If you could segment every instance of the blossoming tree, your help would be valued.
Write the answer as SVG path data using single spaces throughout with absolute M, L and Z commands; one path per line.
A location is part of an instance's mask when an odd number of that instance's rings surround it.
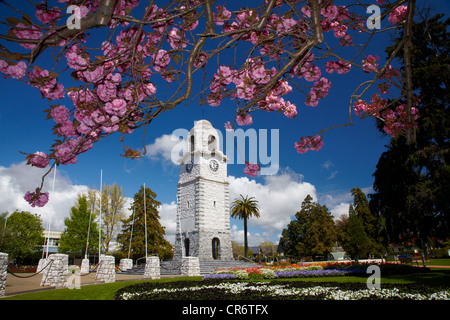
M 288 119 L 298 116 L 297 106 L 287 99 L 287 94 L 295 90 L 305 95 L 304 105 L 315 107 L 327 96 L 332 85 L 328 75 L 350 76 L 353 68 L 362 68 L 368 79 L 359 85 L 352 96 L 345 99 L 349 109 L 349 123 L 337 125 L 332 128 L 352 124 L 352 109 L 360 117 L 375 117 L 385 122 L 385 131 L 392 135 L 407 135 L 410 140 L 414 139 L 414 120 L 418 115 L 414 105 L 418 98 L 413 95 L 408 57 L 415 4 L 415 0 L 376 0 L 376 6 L 362 5 L 359 1 L 313 0 L 262 0 L 252 7 L 240 8 L 236 2 L 201 0 L 142 1 L 136 0 L 50 0 L 20 8 L 15 2 L 2 1 L 2 6 L 8 9 L 13 16 L 3 19 L 0 37 L 0 72 L 7 78 L 24 82 L 38 91 L 51 102 L 47 111 L 47 119 L 53 119 L 56 142 L 49 145 L 49 150 L 25 154 L 29 165 L 44 168 L 60 165 L 75 164 L 79 155 L 91 149 L 96 142 L 113 133 L 128 135 L 140 127 L 146 127 L 163 112 L 172 110 L 181 103 L 200 96 L 201 102 L 219 108 L 225 98 L 236 101 L 236 111 L 229 115 L 225 128 L 251 125 L 253 112 L 278 112 Z M 374 35 L 381 32 L 395 32 L 399 27 L 404 29 L 404 40 L 399 43 L 393 54 L 384 61 L 366 50 Z M 325 133 L 330 127 L 299 139 L 293 144 L 299 153 L 321 149 Z M 43 183 L 33 192 L 27 192 L 25 199 L 33 206 L 44 206 L 49 196 L 41 190 Z M 391 65 L 392 59 L 400 49 L 405 53 L 404 73 Z M 125 147 L 124 157 L 141 157 L 145 151 Z M 248 163 L 245 174 L 256 177 L 260 165 Z M 369 89 L 377 87 L 379 92 L 368 98 Z M 70 98 L 71 105 L 59 103 L 64 98 Z

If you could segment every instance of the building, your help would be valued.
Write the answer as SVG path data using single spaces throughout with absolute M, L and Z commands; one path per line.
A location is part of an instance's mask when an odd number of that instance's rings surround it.
M 201 260 L 233 260 L 231 241 L 229 203 L 229 183 L 227 179 L 227 158 L 219 148 L 219 135 L 208 120 L 201 120 L 196 122 L 194 126 L 190 131 L 187 138 L 188 149 L 180 160 L 180 175 L 177 194 L 177 227 L 174 260 L 189 256 L 197 257 Z
M 48 250 L 48 254 L 58 253 L 58 247 L 62 232 L 60 231 L 54 231 L 44 230 L 43 235 L 45 239 L 45 244 L 43 245 L 43 249 L 44 253 L 47 253 L 47 248 Z

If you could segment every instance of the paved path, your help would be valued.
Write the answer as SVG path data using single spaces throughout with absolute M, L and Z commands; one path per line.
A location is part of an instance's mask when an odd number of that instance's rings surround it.
M 6 287 L 5 296 L 9 296 L 14 295 L 31 292 L 42 291 L 52 289 L 55 287 L 44 287 L 40 286 L 42 278 L 42 274 L 27 278 L 20 278 L 16 277 L 9 273 L 8 272 L 6 283 Z M 93 272 L 86 275 L 81 276 L 81 286 L 91 284 L 104 283 L 95 279 L 97 273 Z M 119 281 L 146 280 L 150 280 L 141 275 L 130 275 L 116 274 L 116 282 Z M 29 273 L 18 273 L 17 275 L 21 277 L 26 277 L 32 275 Z M 164 276 L 164 275 L 160 277 L 162 278 L 180 277 L 178 276 Z

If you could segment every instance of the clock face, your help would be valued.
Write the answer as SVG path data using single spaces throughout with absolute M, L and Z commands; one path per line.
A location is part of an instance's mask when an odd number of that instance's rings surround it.
M 209 162 L 210 169 L 214 172 L 216 172 L 217 171 L 219 167 L 219 163 L 215 160 L 214 159 Z
M 192 171 L 193 165 L 192 163 L 188 163 L 187 165 L 186 163 L 186 172 L 190 173 Z

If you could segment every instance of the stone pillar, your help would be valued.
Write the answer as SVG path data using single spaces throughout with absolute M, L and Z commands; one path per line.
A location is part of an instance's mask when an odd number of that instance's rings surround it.
M 151 257 L 147 257 L 147 260 L 145 266 L 144 274 L 144 278 L 156 279 L 160 279 L 160 262 L 159 257 L 155 256 L 149 256 Z
M 115 257 L 113 256 L 101 256 L 99 265 L 97 269 L 96 280 L 104 281 L 106 283 L 115 282 L 115 278 L 116 274 L 115 269 Z
M 54 286 L 57 288 L 63 288 L 67 287 L 68 265 L 68 255 L 64 254 L 52 254 L 48 256 L 47 267 L 43 270 L 42 274 L 41 286 Z M 48 264 L 48 263 L 52 262 L 49 266 Z
M 200 272 L 199 259 L 198 257 L 184 257 L 180 260 L 182 261 L 181 266 L 181 275 L 190 276 L 200 276 Z
M 86 258 L 82 260 L 80 272 L 81 274 L 85 274 L 89 273 L 89 259 Z
M 133 268 L 133 260 L 131 259 L 121 259 L 120 261 L 119 268 L 121 271 L 125 271 Z
M 4 253 L 0 253 L 0 297 L 2 297 L 5 295 L 6 287 L 7 270 L 8 262 L 8 254 Z
M 37 267 L 36 273 L 39 273 L 42 269 L 48 265 L 49 261 L 49 260 L 45 258 L 41 258 L 43 259 L 40 259 Z

